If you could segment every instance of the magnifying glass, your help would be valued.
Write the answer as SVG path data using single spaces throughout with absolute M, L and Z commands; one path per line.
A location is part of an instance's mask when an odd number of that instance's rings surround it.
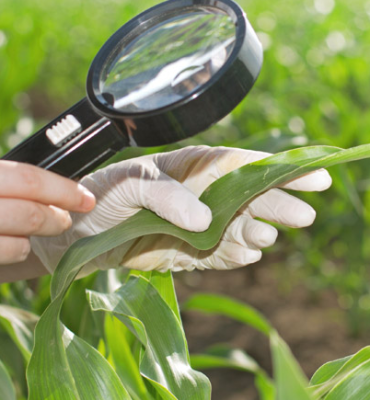
M 256 80 L 262 65 L 262 50 L 259 40 L 241 8 L 231 0 L 170 0 L 147 10 L 124 25 L 104 44 L 91 64 L 86 83 L 87 96 L 50 123 L 5 155 L 3 159 L 29 163 L 71 178 L 78 178 L 91 171 L 118 151 L 130 146 L 148 147 L 172 143 L 201 132 L 228 114 L 247 94 Z

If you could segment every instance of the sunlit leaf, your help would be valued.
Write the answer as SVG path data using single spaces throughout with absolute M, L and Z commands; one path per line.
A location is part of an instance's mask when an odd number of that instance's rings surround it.
M 173 312 L 149 281 L 142 277 L 133 277 L 113 294 L 105 294 L 89 291 L 88 293 L 92 309 L 112 312 L 118 318 L 133 332 L 142 343 L 145 348 L 140 365 L 141 374 L 147 378 L 156 388 L 164 399 L 195 400 L 203 400 L 210 399 L 210 385 L 208 380 L 203 374 L 191 369 L 188 360 L 187 346 L 185 336 L 181 325 Z
M 122 385 L 118 377 L 103 356 L 99 352 L 63 326 L 63 344 L 64 344 L 69 367 L 72 375 L 76 383 L 79 399 L 111 399 L 132 400 Z
M 258 363 L 241 349 L 234 349 L 227 346 L 218 345 L 208 348 L 206 352 L 202 354 L 191 354 L 191 364 L 195 369 L 223 368 L 231 368 L 253 373 L 257 373 L 260 369 Z

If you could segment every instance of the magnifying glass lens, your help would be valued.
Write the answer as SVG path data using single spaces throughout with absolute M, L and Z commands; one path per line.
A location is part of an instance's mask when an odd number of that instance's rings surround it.
M 112 55 L 103 67 L 100 77 L 99 88 L 100 93 L 95 93 L 98 97 L 103 96 L 104 100 L 119 111 L 133 113 L 153 110 L 169 105 L 186 97 L 203 85 L 217 73 L 227 60 L 234 47 L 236 35 L 236 28 L 232 18 L 219 9 L 211 7 L 181 9 L 163 16 L 154 18 L 135 28 L 129 36 L 122 39 L 113 51 Z

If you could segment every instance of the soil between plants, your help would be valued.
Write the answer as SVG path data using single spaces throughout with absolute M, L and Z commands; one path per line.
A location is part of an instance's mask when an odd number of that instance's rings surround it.
M 204 292 L 226 295 L 247 303 L 258 309 L 272 324 L 288 344 L 307 376 L 311 377 L 317 368 L 326 362 L 352 354 L 370 343 L 370 339 L 365 337 L 355 338 L 350 335 L 346 319 L 346 312 L 339 307 L 336 294 L 330 290 L 325 290 L 313 295 L 302 283 L 293 285 L 287 291 L 281 277 L 281 272 L 271 267 L 267 256 L 264 261 L 241 269 L 230 271 L 197 271 L 174 274 L 177 294 L 180 304 L 193 294 Z M 251 328 L 227 318 L 190 311 L 181 313 L 189 346 L 190 353 L 202 353 L 209 346 L 220 343 L 226 343 L 233 347 L 241 348 L 254 358 L 263 367 L 272 375 L 271 361 L 267 339 Z M 203 370 L 212 382 L 212 400 L 259 400 L 258 395 L 254 387 L 252 376 L 244 372 L 227 369 Z M 286 278 L 290 279 L 289 272 Z

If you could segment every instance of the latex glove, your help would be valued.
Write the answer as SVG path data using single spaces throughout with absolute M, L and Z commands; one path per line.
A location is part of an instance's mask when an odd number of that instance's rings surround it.
M 186 147 L 177 151 L 146 156 L 113 164 L 82 179 L 81 183 L 95 195 L 97 202 L 95 209 L 87 215 L 76 213 L 72 215 L 73 225 L 70 230 L 54 238 L 32 238 L 32 248 L 51 273 L 55 268 L 64 251 L 77 239 L 102 232 L 128 218 L 143 208 L 148 208 L 163 218 L 185 229 L 197 232 L 207 230 L 212 218 L 209 208 L 198 200 L 199 196 L 211 183 L 227 173 L 244 165 L 268 157 L 268 153 L 221 147 L 210 148 L 206 146 Z M 254 219 L 255 217 L 297 228 L 311 225 L 316 215 L 312 207 L 300 200 L 278 189 L 271 189 L 241 208 L 227 228 L 219 244 L 213 249 L 206 251 L 199 251 L 179 239 L 164 235 L 149 235 L 129 242 L 93 260 L 85 269 L 86 273 L 98 268 L 105 269 L 122 265 L 126 267 L 142 270 L 191 270 L 195 268 L 224 269 L 240 267 L 258 261 L 261 257 L 261 248 L 271 246 L 276 240 L 277 230 L 270 225 Z M 331 179 L 326 170 L 319 170 L 284 185 L 285 188 L 307 191 L 319 191 L 327 189 L 331 183 Z

